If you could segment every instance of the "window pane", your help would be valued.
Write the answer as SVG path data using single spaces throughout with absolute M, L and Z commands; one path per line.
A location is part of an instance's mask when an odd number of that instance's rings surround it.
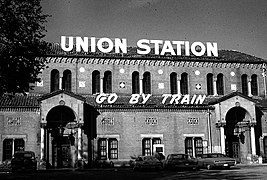
M 255 74 L 251 76 L 251 91 L 252 95 L 257 96 L 258 95 L 258 91 L 257 78 L 257 74 L 256 76 Z
M 118 157 L 118 143 L 117 139 L 110 139 L 109 142 L 109 158 L 112 159 L 117 159 Z
M 213 74 L 209 73 L 207 76 L 207 94 L 209 95 L 213 95 L 214 94 L 213 89 Z
M 106 147 L 107 143 L 106 145 L 106 139 L 99 139 L 99 143 L 98 141 L 99 147 L 99 158 L 102 159 L 107 159 L 107 154 L 106 150 L 107 146 Z
M 182 73 L 181 78 L 181 94 L 186 95 L 184 94 L 188 94 L 188 74 L 186 73 Z
M 224 85 L 223 78 L 223 74 L 218 74 L 217 77 L 217 82 L 216 80 L 217 87 L 217 91 L 218 95 L 224 95 Z
M 139 86 L 140 86 L 139 83 L 139 73 L 135 71 L 134 73 L 133 71 L 132 78 L 132 94 L 139 94 L 140 93 Z
M 242 92 L 244 95 L 248 95 L 248 85 L 247 74 L 246 76 L 245 74 L 241 76 L 242 86 Z
M 142 147 L 143 151 L 143 155 L 147 156 L 150 155 L 151 155 L 151 143 L 149 138 L 145 138 L 144 140 L 143 138 L 143 144 L 142 142 L 143 146 Z
M 177 73 L 174 73 L 174 72 L 170 74 L 170 82 L 171 94 L 177 94 L 178 93 L 177 86 Z
M 3 142 L 3 161 L 8 160 L 10 160 L 12 157 L 12 141 L 14 140 L 10 139 L 5 139 Z
M 100 72 L 98 71 L 93 71 L 92 76 L 92 94 L 100 93 Z

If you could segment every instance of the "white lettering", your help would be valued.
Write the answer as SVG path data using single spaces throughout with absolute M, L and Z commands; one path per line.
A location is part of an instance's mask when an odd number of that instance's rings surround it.
M 84 41 L 81 37 L 76 37 L 76 51 L 80 52 L 81 51 L 81 47 L 82 48 L 84 52 L 88 52 L 88 37 L 84 37 Z
M 69 38 L 68 49 L 66 46 L 66 36 L 61 36 L 61 47 L 63 50 L 68 52 L 72 50 L 73 48 L 73 37 L 69 37 L 68 40 Z
M 144 51 L 137 49 L 137 53 L 140 54 L 148 54 L 151 50 L 151 49 L 148 44 L 149 44 L 149 40 L 146 39 L 142 39 L 137 42 L 137 47 L 140 48 L 145 49 L 145 51 Z
M 196 56 L 203 56 L 205 54 L 206 48 L 203 43 L 199 42 L 194 42 L 191 46 L 191 52 Z M 196 50 L 196 47 L 200 47 L 200 51 Z
M 218 50 L 217 43 L 213 43 L 207 42 L 207 56 L 213 56 L 210 54 L 212 54 L 216 57 L 218 57 Z
M 151 94 L 147 94 L 147 96 L 144 94 L 142 94 L 142 98 L 143 98 L 142 104 L 145 104 L 151 96 Z
M 140 95 L 138 94 L 133 94 L 132 93 L 131 98 L 129 102 L 130 104 L 134 104 L 138 103 L 138 102 Z
M 96 99 L 96 103 L 100 104 L 104 102 L 104 100 L 106 100 L 107 99 L 106 94 L 101 94 L 97 95 Z

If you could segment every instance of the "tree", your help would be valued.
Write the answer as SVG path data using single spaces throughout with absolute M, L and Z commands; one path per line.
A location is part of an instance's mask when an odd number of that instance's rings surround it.
M 45 61 L 42 55 L 47 51 L 47 43 L 43 40 L 45 29 L 44 24 L 48 15 L 43 15 L 40 3 L 41 0 L 0 0 L 0 95 L 7 92 L 10 93 L 25 93 L 31 88 L 30 84 L 40 80 L 38 75 L 45 65 Z

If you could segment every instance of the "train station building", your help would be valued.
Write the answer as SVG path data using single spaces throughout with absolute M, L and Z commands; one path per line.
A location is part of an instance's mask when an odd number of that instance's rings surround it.
M 46 58 L 47 66 L 40 74 L 41 81 L 34 84 L 34 89 L 25 95 L 21 94 L 4 94 L 0 100 L 0 162 L 10 160 L 14 152 L 21 150 L 30 150 L 35 152 L 39 159 L 46 162 L 47 166 L 55 168 L 79 166 L 80 162 L 89 166 L 104 163 L 112 165 L 125 165 L 139 155 L 152 155 L 156 152 L 160 152 L 166 155 L 173 153 L 185 153 L 195 157 L 203 153 L 218 152 L 237 159 L 239 163 L 257 163 L 260 156 L 265 157 L 267 153 L 267 123 L 266 60 L 240 52 L 220 49 L 218 57 L 206 56 L 196 56 L 140 55 L 129 52 L 125 54 L 113 53 L 85 53 L 65 52 L 53 43 L 50 54 L 39 58 Z

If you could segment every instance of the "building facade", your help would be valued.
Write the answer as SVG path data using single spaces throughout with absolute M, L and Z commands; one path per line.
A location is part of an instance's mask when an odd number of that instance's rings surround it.
M 0 101 L 0 151 L 0 161 L 10 160 L 14 151 L 25 150 L 31 150 L 35 152 L 40 160 L 45 161 L 48 168 L 73 167 L 86 164 L 90 166 L 106 163 L 110 165 L 126 165 L 138 155 L 152 155 L 159 151 L 165 155 L 172 153 L 185 153 L 196 157 L 203 153 L 220 152 L 236 159 L 242 163 L 255 162 L 259 156 L 263 157 L 267 154 L 266 81 L 265 72 L 266 60 L 235 51 L 219 51 L 219 57 L 149 56 L 110 54 L 89 54 L 65 53 L 55 50 L 50 54 L 42 58 L 46 58 L 47 66 L 40 75 L 41 81 L 34 84 L 34 88 L 26 95 L 14 95 L 4 94 Z

